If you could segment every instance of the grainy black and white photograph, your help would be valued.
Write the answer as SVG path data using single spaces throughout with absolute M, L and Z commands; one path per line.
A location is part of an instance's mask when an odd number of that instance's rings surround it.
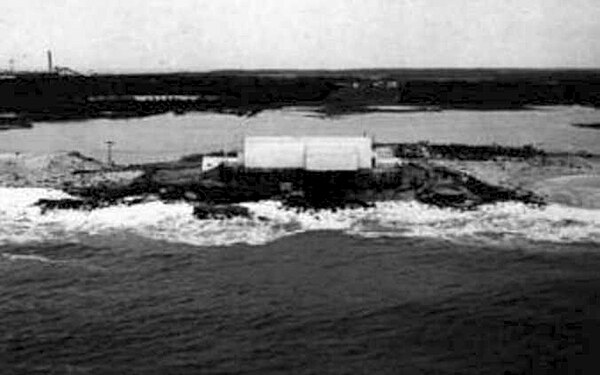
M 600 374 L 600 4 L 598 0 L 0 0 L 0 374 L 352 374 L 553 374 Z

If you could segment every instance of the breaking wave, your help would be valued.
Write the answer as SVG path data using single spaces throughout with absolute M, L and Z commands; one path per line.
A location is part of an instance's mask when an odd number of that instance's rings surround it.
M 89 211 L 49 211 L 44 214 L 33 204 L 40 198 L 58 199 L 70 197 L 64 193 L 56 190 L 23 188 L 0 188 L 0 244 L 51 241 L 77 241 L 80 235 L 111 235 L 115 233 L 129 233 L 152 239 L 206 246 L 219 246 L 240 243 L 259 245 L 287 236 L 308 231 L 333 230 L 367 238 L 408 236 L 441 238 L 458 241 L 482 241 L 486 242 L 520 240 L 566 242 L 600 242 L 600 211 L 556 205 L 538 208 L 512 202 L 484 206 L 474 211 L 462 211 L 437 208 L 414 202 L 382 202 L 370 209 L 348 209 L 335 211 L 300 212 L 282 207 L 279 202 L 269 201 L 242 204 L 253 212 L 254 219 L 237 218 L 225 220 L 197 220 L 192 216 L 193 207 L 186 203 L 172 203 L 154 202 L 131 206 L 116 206 Z
M 33 261 L 43 263 L 58 263 L 61 261 L 55 261 L 45 257 L 37 255 L 25 254 L 0 253 L 0 259 L 4 259 L 10 261 Z

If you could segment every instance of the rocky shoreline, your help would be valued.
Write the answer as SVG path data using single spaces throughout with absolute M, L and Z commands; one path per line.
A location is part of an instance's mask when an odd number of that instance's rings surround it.
M 76 152 L 42 156 L 12 155 L 0 156 L 0 184 L 4 186 L 45 187 L 63 190 L 73 198 L 58 200 L 41 200 L 37 204 L 43 212 L 56 209 L 79 209 L 88 210 L 116 205 L 131 205 L 153 201 L 185 201 L 195 206 L 194 215 L 200 219 L 214 218 L 247 217 L 251 214 L 238 203 L 263 200 L 277 200 L 287 207 L 299 210 L 309 210 L 371 207 L 374 202 L 393 200 L 415 200 L 426 204 L 465 210 L 473 209 L 481 205 L 504 201 L 519 201 L 527 204 L 542 205 L 550 198 L 543 195 L 543 189 L 535 189 L 536 176 L 552 177 L 585 174 L 599 175 L 598 159 L 580 157 L 566 161 L 564 157 L 547 155 L 526 147 L 521 155 L 499 157 L 485 149 L 487 159 L 473 160 L 451 155 L 468 155 L 475 149 L 437 146 L 432 150 L 442 150 L 440 158 L 429 151 L 427 157 L 408 158 L 402 166 L 389 169 L 378 169 L 354 172 L 313 172 L 298 170 L 248 170 L 238 166 L 221 166 L 208 171 L 202 171 L 202 154 L 170 162 L 123 166 L 111 166 Z M 407 146 L 399 150 L 406 154 Z M 507 151 L 496 146 L 495 150 Z

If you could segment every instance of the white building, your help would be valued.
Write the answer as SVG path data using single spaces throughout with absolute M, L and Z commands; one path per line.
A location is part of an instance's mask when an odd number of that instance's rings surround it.
M 395 149 L 391 146 L 380 145 L 382 146 L 376 146 L 374 150 L 375 158 L 375 166 L 379 168 L 393 168 L 397 166 L 401 166 L 403 163 L 402 159 L 395 156 L 394 150 Z
M 243 163 L 246 168 L 269 169 L 303 169 L 315 171 L 351 171 L 372 168 L 373 153 L 372 148 L 372 139 L 367 137 L 247 137 L 244 141 Z
M 202 156 L 202 171 L 204 172 L 215 168 L 222 164 L 231 165 L 238 164 L 239 160 L 238 157 L 226 156 Z

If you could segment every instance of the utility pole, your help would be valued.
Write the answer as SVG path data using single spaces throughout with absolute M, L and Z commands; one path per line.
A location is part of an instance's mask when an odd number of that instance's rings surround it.
M 105 142 L 107 145 L 107 161 L 108 165 L 112 167 L 114 164 L 113 160 L 112 159 L 112 146 L 116 143 L 110 140 Z

